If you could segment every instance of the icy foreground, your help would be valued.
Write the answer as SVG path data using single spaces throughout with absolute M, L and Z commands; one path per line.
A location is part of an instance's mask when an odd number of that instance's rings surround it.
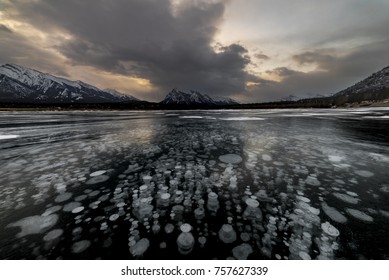
M 215 259 L 389 259 L 389 176 L 387 170 L 389 163 L 389 109 L 378 108 L 353 110 L 286 110 L 160 112 L 56 112 L 0 113 L 0 228 L 0 259 Z

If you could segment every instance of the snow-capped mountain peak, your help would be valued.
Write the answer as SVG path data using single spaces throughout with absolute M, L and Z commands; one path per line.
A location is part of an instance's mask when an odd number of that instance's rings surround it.
M 0 67 L 0 73 L 24 83 L 30 86 L 34 86 L 38 85 L 43 86 L 49 86 L 50 82 L 54 82 L 58 83 L 62 85 L 64 84 L 75 87 L 79 86 L 78 82 L 71 81 L 66 79 L 53 76 L 49 74 L 46 74 L 36 70 L 25 67 L 22 67 L 18 65 L 12 64 L 5 64 Z
M 122 98 L 124 97 L 129 98 L 132 100 L 133 100 L 139 101 L 139 99 L 131 95 L 117 91 L 116 89 L 112 89 L 106 88 L 108 89 L 104 89 L 104 91 L 109 93 L 115 96 Z
M 217 97 L 213 97 L 213 100 L 218 103 L 231 104 L 239 104 L 239 102 L 237 102 L 237 101 L 233 99 L 228 97 L 216 96 Z
M 107 103 L 130 102 L 140 101 L 131 96 L 121 94 L 118 92 L 113 93 L 102 90 L 96 87 L 81 81 L 73 81 L 48 74 L 32 69 L 13 64 L 0 65 L 0 101 L 7 102 L 50 103 Z
M 237 104 L 239 103 L 230 98 L 211 98 L 210 96 L 201 93 L 197 91 L 191 90 L 189 93 L 181 91 L 175 88 L 170 92 L 168 93 L 164 99 L 159 103 L 164 105 L 193 106 L 218 106 L 227 105 Z

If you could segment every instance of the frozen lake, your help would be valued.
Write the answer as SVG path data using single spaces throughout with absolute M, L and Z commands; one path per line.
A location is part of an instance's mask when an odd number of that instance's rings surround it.
M 389 108 L 370 109 L 187 111 L 107 112 L 0 112 L 0 259 L 230 259 L 389 259 Z

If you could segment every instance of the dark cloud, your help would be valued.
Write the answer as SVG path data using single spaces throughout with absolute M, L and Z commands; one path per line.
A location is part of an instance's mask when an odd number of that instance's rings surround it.
M 71 39 L 56 43 L 56 49 L 69 59 L 71 63 L 78 65 L 82 64 L 92 66 L 102 70 L 148 79 L 159 89 L 158 94 L 161 99 L 170 88 L 177 87 L 187 89 L 191 88 L 206 92 L 211 95 L 228 95 L 243 91 L 246 83 L 253 77 L 244 69 L 250 60 L 244 47 L 238 44 L 220 47 L 218 52 L 210 46 L 217 30 L 217 26 L 222 20 L 224 9 L 224 2 L 214 2 L 186 1 L 173 12 L 173 7 L 169 0 L 120 0 L 116 1 L 88 0 L 83 1 L 75 0 L 63 1 L 51 0 L 25 3 L 16 1 L 11 8 L 15 17 L 26 19 L 31 24 L 43 30 L 50 29 L 71 34 Z
M 20 35 L 15 32 L 7 32 L 9 31 L 2 32 L 2 29 L 0 28 L 1 43 L 0 52 L 0 65 L 7 63 L 13 63 L 21 65 L 28 67 L 37 68 L 37 64 L 40 70 L 47 72 L 51 74 L 58 75 L 66 77 L 69 76 L 66 71 L 65 67 L 58 67 L 58 57 L 54 54 L 37 46 L 27 38 Z
M 285 1 L 227 1 L 235 5 L 252 7 L 247 10 L 235 8 L 238 21 L 246 24 L 241 28 L 242 32 L 231 32 L 232 36 L 247 36 L 243 41 L 251 45 L 250 53 L 241 42 L 225 46 L 214 41 L 225 17 L 226 1 L 187 0 L 174 7 L 169 0 L 118 0 L 114 1 L 100 0 L 36 0 L 32 1 L 14 0 L 2 2 L 2 18 L 26 23 L 43 32 L 48 39 L 45 45 L 32 40 L 34 36 L 39 38 L 41 34 L 18 33 L 17 29 L 10 30 L 6 25 L 0 24 L 1 43 L 0 52 L 0 63 L 13 62 L 61 75 L 66 75 L 70 65 L 87 66 L 91 72 L 94 68 L 112 73 L 147 79 L 152 83 L 152 90 L 156 89 L 150 96 L 142 95 L 144 99 L 159 100 L 172 88 L 193 89 L 213 95 L 239 96 L 245 101 L 266 101 L 280 99 L 292 94 L 302 97 L 336 92 L 362 79 L 389 64 L 388 1 L 377 0 L 373 1 L 356 0 L 312 2 L 307 0 Z M 279 83 L 258 77 L 247 70 L 256 71 L 267 66 L 275 68 L 262 73 L 279 78 Z M 286 46 L 285 51 L 271 51 L 275 44 Z M 240 38 L 227 38 L 229 42 L 241 40 Z M 305 73 L 300 69 L 315 69 Z M 284 56 L 288 53 L 295 53 L 288 58 Z M 58 53 L 67 59 L 66 64 Z

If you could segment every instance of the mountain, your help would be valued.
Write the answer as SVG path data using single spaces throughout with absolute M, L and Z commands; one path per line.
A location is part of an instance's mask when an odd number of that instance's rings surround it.
M 214 97 L 213 100 L 214 101 L 216 105 L 237 105 L 240 103 L 235 100 L 231 98 L 218 96 L 216 97 Z
M 339 92 L 331 97 L 335 99 L 335 104 L 350 103 L 370 102 L 381 101 L 389 98 L 389 67 L 386 67 L 381 70 L 374 73 L 365 79 L 346 89 Z
M 123 100 L 124 101 L 130 101 L 128 100 L 137 101 L 142 101 L 137 98 L 133 96 L 123 93 L 120 92 L 114 89 L 110 89 L 108 88 L 103 90 L 108 93 L 109 93 L 114 96 Z
M 128 103 L 140 101 L 132 96 L 124 95 L 114 90 L 101 90 L 93 86 L 80 81 L 72 81 L 54 76 L 49 74 L 43 73 L 33 69 L 27 68 L 12 64 L 0 65 L 0 102 L 17 102 L 42 104 L 57 103 L 119 103 L 126 102 Z
M 196 91 L 191 90 L 188 94 L 175 88 L 170 92 L 166 96 L 159 104 L 171 106 L 186 106 L 197 107 L 201 106 L 202 107 L 210 107 L 228 105 L 235 105 L 240 103 L 230 98 L 221 97 L 217 97 L 213 99 L 206 94 L 202 94 Z

